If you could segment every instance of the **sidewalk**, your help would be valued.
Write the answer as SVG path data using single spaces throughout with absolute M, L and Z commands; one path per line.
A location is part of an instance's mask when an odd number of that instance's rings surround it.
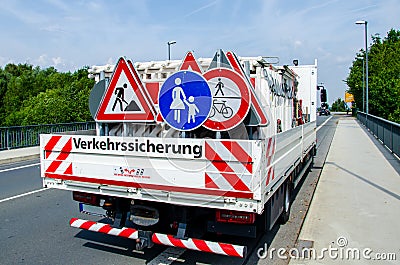
M 365 131 L 354 118 L 342 118 L 339 122 L 322 172 L 312 201 L 299 237 L 299 241 L 311 241 L 304 244 L 311 244 L 317 255 L 325 258 L 309 260 L 303 259 L 291 260 L 290 265 L 303 264 L 400 264 L 400 252 L 399 248 L 400 238 L 399 222 L 400 218 L 400 177 L 396 170 L 391 166 Z M 382 261 L 373 260 L 380 253 L 396 253 L 396 261 Z M 328 250 L 320 254 L 324 247 Z M 357 251 L 360 255 L 359 261 L 357 257 Z
M 32 159 L 39 158 L 39 146 L 33 146 L 35 147 L 20 148 L 16 149 L 6 150 L 0 151 L 0 165 L 2 164 L 13 163 Z

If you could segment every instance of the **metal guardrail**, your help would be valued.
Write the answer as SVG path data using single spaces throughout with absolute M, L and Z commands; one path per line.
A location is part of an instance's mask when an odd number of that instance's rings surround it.
M 25 147 L 35 146 L 39 145 L 39 135 L 45 133 L 56 133 L 70 131 L 87 130 L 91 130 L 96 128 L 96 122 L 78 122 L 76 123 L 48 124 L 44 125 L 17 126 L 7 127 L 0 127 L 0 150 L 4 150 Z
M 400 124 L 389 121 L 379 117 L 361 112 L 357 112 L 357 119 L 369 129 L 373 134 L 376 137 L 393 153 L 399 157 L 400 157 Z

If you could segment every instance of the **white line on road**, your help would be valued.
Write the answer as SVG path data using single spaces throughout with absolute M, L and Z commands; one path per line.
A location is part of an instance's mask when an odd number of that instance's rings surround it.
M 14 196 L 3 199 L 0 200 L 0 203 L 15 199 L 29 195 L 44 191 L 48 189 L 49 188 L 41 188 L 43 189 L 36 190 L 29 192 Z
M 178 261 L 179 257 L 187 250 L 182 248 L 169 247 L 162 252 L 156 257 L 148 263 L 146 264 L 149 265 L 169 265 L 176 261 Z
M 40 163 L 34 163 L 36 164 L 31 164 L 17 167 L 6 169 L 0 170 L 0 173 L 11 171 L 24 168 L 30 167 L 38 165 L 40 165 Z
M 333 119 L 333 116 L 330 117 L 324 122 L 319 126 L 318 126 L 316 131 L 317 131 L 323 127 L 332 117 Z

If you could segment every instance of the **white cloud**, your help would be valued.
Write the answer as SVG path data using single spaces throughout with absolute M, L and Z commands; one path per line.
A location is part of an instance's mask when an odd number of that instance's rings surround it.
M 53 62 L 55 66 L 57 66 L 62 63 L 63 63 L 63 59 L 60 57 L 53 57 L 52 59 L 52 63 Z
M 301 46 L 302 46 L 302 41 L 298 40 L 297 39 L 294 43 L 295 48 L 297 48 Z
M 217 4 L 218 1 L 214 1 L 210 3 L 209 3 L 198 8 L 184 15 L 184 17 L 189 17 L 204 10 L 209 8 Z
M 37 60 L 36 60 L 39 65 L 46 65 L 48 61 L 47 59 L 47 55 L 46 54 L 42 54 L 42 56 L 41 54 Z

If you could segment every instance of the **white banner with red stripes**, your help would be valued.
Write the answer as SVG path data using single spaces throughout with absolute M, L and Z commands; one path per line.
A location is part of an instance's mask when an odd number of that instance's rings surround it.
M 251 192 L 251 184 L 253 172 L 252 143 L 248 141 L 239 141 L 222 140 L 218 141 L 205 141 L 205 156 L 208 161 L 207 162 L 205 176 L 205 187 L 213 189 L 230 190 Z
M 70 154 L 72 150 L 72 138 L 59 135 L 53 135 L 49 140 L 44 147 L 45 169 L 45 173 L 52 173 L 72 175 L 73 173 L 73 168 L 72 163 L 70 160 Z
M 150 189 L 154 189 L 232 197 L 253 198 L 255 193 L 257 178 L 261 178 L 260 165 L 265 162 L 265 158 L 261 155 L 263 151 L 263 142 L 246 140 L 182 139 L 134 137 L 55 135 L 41 135 L 42 176 L 46 178 L 122 186 Z

